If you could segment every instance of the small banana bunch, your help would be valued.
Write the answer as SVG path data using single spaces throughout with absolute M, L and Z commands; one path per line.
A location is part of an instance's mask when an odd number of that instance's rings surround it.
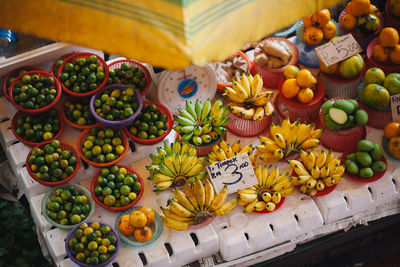
M 197 146 L 208 143 L 226 133 L 226 129 L 225 127 L 228 123 L 230 118 L 226 116 L 229 109 L 228 107 L 223 108 L 223 103 L 221 99 L 217 100 L 212 106 L 209 99 L 203 103 L 197 99 L 194 105 L 191 101 L 186 101 L 186 109 L 180 108 L 179 111 L 180 115 L 174 117 L 178 124 L 178 125 L 173 128 L 181 135 L 181 140 L 184 142 L 191 142 Z
M 242 149 L 240 145 L 240 139 L 231 146 L 227 144 L 222 138 L 219 143 L 219 145 L 215 144 L 212 147 L 212 151 L 209 152 L 208 157 L 208 163 L 211 164 L 233 157 L 239 154 L 246 153 L 248 153 L 251 162 L 253 166 L 255 165 L 256 157 L 255 155 L 251 155 L 253 152 L 254 148 L 250 145 L 246 146 Z
M 309 153 L 306 152 L 300 149 L 300 155 L 302 162 L 295 160 L 289 160 L 288 162 L 298 176 L 293 178 L 293 184 L 300 187 L 300 192 L 312 196 L 328 187 L 338 183 L 342 180 L 345 168 L 340 163 L 340 158 L 333 158 L 333 154 L 330 149 L 327 153 L 324 149 L 319 153 L 312 149 Z
M 164 215 L 160 218 L 166 226 L 174 230 L 181 231 L 186 230 L 191 224 L 200 224 L 213 215 L 220 216 L 224 215 L 233 210 L 239 201 L 235 198 L 225 203 L 228 194 L 227 185 L 216 195 L 212 185 L 208 179 L 204 179 L 205 184 L 203 185 L 202 181 L 196 178 L 193 182 L 186 183 L 184 192 L 177 188 L 173 189 L 173 194 L 174 198 L 169 200 L 168 208 L 160 207 Z
M 314 124 L 308 124 L 302 123 L 298 120 L 292 124 L 287 117 L 282 123 L 282 125 L 276 125 L 272 123 L 270 127 L 270 132 L 272 139 L 264 136 L 259 136 L 262 145 L 256 146 L 257 149 L 261 154 L 259 158 L 267 162 L 275 162 L 286 157 L 292 153 L 296 153 L 301 149 L 307 149 L 316 147 L 321 143 L 318 139 L 321 135 L 324 129 L 314 129 Z
M 260 75 L 258 74 L 253 77 L 250 73 L 243 73 L 241 77 L 239 76 L 235 78 L 232 82 L 232 87 L 224 87 L 224 94 L 230 101 L 228 104 L 232 113 L 237 116 L 242 117 L 245 119 L 260 120 L 265 116 L 271 115 L 274 110 L 272 103 L 270 101 L 272 98 L 274 93 L 271 91 L 262 91 L 263 85 L 263 81 Z
M 207 175 L 207 172 L 202 172 L 204 164 L 205 157 L 197 157 L 195 148 L 185 143 L 182 143 L 176 140 L 171 144 L 164 140 L 163 147 L 157 147 L 157 155 L 149 154 L 152 161 L 152 165 L 147 165 L 146 168 L 153 174 L 148 179 L 155 183 L 155 192 L 160 192 L 172 186 L 179 186 L 184 185 L 187 180 L 193 181 L 195 177 L 202 179 Z
M 255 169 L 256 176 L 258 181 L 258 185 L 248 188 L 241 190 L 237 192 L 239 200 L 238 203 L 240 205 L 245 206 L 244 213 L 251 212 L 254 210 L 261 211 L 265 210 L 270 211 L 275 210 L 276 205 L 280 202 L 282 197 L 285 197 L 291 194 L 295 189 L 291 182 L 292 178 L 290 177 L 288 172 L 280 175 L 277 166 L 268 174 L 268 168 L 265 164 L 265 166 L 258 165 Z

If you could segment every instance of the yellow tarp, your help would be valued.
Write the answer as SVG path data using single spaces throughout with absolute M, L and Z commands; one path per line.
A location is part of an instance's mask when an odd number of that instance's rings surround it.
M 256 41 L 265 36 L 293 23 L 297 20 L 322 8 L 332 6 L 343 1 L 337 0 L 0 0 L 0 28 L 9 28 L 20 32 L 32 34 L 42 37 L 85 46 L 149 63 L 153 65 L 173 69 L 182 68 L 192 63 L 199 65 L 212 61 L 220 61 L 226 58 L 247 43 Z

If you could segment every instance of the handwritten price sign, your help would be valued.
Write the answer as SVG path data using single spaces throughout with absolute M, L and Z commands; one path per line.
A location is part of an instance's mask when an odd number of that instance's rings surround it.
M 217 193 L 221 191 L 226 184 L 228 187 L 228 194 L 235 193 L 239 190 L 250 187 L 254 185 L 258 184 L 256 176 L 247 153 L 243 153 L 236 156 L 216 163 L 208 166 L 207 170 L 211 179 L 211 181 Z
M 391 96 L 391 107 L 392 117 L 392 121 L 396 122 L 400 122 L 400 94 L 395 95 Z
M 348 34 L 337 38 L 319 47 L 315 48 L 315 51 L 319 59 L 327 66 L 337 63 L 354 55 L 361 52 L 362 49 L 354 38 L 351 34 Z

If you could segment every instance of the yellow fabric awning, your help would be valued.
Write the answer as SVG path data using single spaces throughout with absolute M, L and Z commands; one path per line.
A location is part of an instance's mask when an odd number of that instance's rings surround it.
M 304 16 L 311 14 L 322 8 L 329 7 L 341 2 L 343 0 L 41 0 L 37 1 L 27 0 L 0 0 L 0 28 L 7 28 L 45 38 L 76 44 L 135 59 L 157 66 L 173 69 L 182 68 L 191 64 L 202 65 L 207 62 L 223 60 L 247 43 L 256 41 L 265 36 L 293 23 Z

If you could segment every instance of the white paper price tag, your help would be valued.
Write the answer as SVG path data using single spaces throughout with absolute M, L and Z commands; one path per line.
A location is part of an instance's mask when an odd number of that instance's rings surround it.
M 247 153 L 243 153 L 236 156 L 213 164 L 208 166 L 207 169 L 212 183 L 214 187 L 216 192 L 219 193 L 226 184 L 228 188 L 228 194 L 235 193 L 239 190 L 247 188 L 259 184 Z
M 392 117 L 392 121 L 396 122 L 400 122 L 400 94 L 395 95 L 391 96 L 391 107 Z
M 363 50 L 351 34 L 347 34 L 329 42 L 314 49 L 319 59 L 327 66 L 337 63 L 350 57 L 362 51 Z

